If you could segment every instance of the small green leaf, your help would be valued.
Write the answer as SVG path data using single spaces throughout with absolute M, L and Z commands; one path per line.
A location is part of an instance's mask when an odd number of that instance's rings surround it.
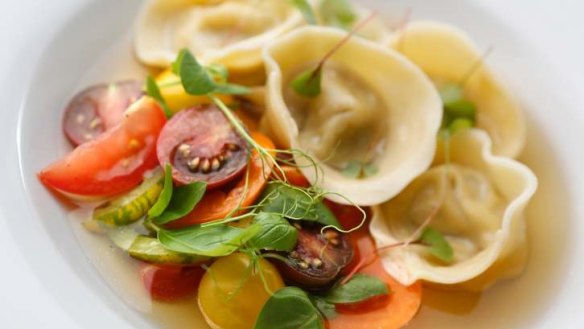
M 311 299 L 313 303 L 324 317 L 329 320 L 331 320 L 337 317 L 338 313 L 336 312 L 336 308 L 334 304 L 328 302 L 322 298 L 318 296 L 311 296 Z
M 249 88 L 248 87 L 236 84 L 228 83 L 224 83 L 222 84 L 218 84 L 213 92 L 215 93 L 229 95 L 243 95 L 248 94 L 251 92 Z
M 180 67 L 181 67 L 184 56 L 187 52 L 187 50 L 186 49 L 182 49 L 177 56 L 176 60 L 171 64 L 171 70 L 175 75 L 180 76 Z
M 276 214 L 260 212 L 254 219 L 254 223 L 258 224 L 263 229 L 250 241 L 250 245 L 258 249 L 281 251 L 291 251 L 296 246 L 298 235 L 298 230 L 285 219 L 281 216 Z
M 254 329 L 272 329 L 276 327 L 279 329 L 324 329 L 324 321 L 318 309 L 314 306 L 306 292 L 296 287 L 284 287 L 275 292 L 264 305 L 254 325 Z
M 168 164 L 165 167 L 165 171 L 164 184 L 163 189 L 154 205 L 152 207 L 148 212 L 148 217 L 152 218 L 160 216 L 168 206 L 172 197 L 173 190 L 172 165 Z
M 356 160 L 348 162 L 344 169 L 343 168 L 342 173 L 345 177 L 356 179 L 370 177 L 377 174 L 378 170 L 377 166 L 372 163 L 366 163 Z
M 374 164 L 370 163 L 363 166 L 363 176 L 365 177 L 369 177 L 373 176 L 377 174 L 379 170 L 377 166 Z
M 229 77 L 229 72 L 226 66 L 225 66 L 221 64 L 212 64 L 207 66 L 207 71 L 214 77 L 216 82 L 222 83 L 226 83 Z
M 180 62 L 180 67 L 179 74 L 184 88 L 186 92 L 192 95 L 204 95 L 214 91 L 217 86 L 206 69 L 200 65 L 194 56 L 187 50 L 182 50 L 179 56 Z
M 307 23 L 312 25 L 316 25 L 317 23 L 316 16 L 313 9 L 307 0 L 290 0 L 290 1 L 302 14 Z
M 162 214 L 153 219 L 154 223 L 158 225 L 163 225 L 180 218 L 192 211 L 202 198 L 206 190 L 207 183 L 203 182 L 197 182 L 190 184 L 174 188 L 174 190 L 170 202 Z
M 332 212 L 323 204 L 321 199 L 311 195 L 306 191 L 278 182 L 274 182 L 267 187 L 259 204 L 261 211 L 277 214 L 285 218 L 296 220 L 302 220 L 316 222 L 325 225 L 331 225 L 337 227 L 341 227 L 338 221 Z
M 474 126 L 474 122 L 466 118 L 457 118 L 449 125 L 448 129 L 451 133 L 452 134 L 465 130 L 472 128 Z
M 157 101 L 161 106 L 162 107 L 166 117 L 168 118 L 172 117 L 173 114 L 166 102 L 162 96 L 158 85 L 152 76 L 148 75 L 146 82 L 146 89 L 147 95 L 151 97 Z
M 455 118 L 465 118 L 469 119 L 474 120 L 476 115 L 476 106 L 472 102 L 463 99 L 458 101 L 449 103 L 444 105 L 444 111 L 449 115 Z
M 226 256 L 234 252 L 260 232 L 261 228 L 259 225 L 255 224 L 244 229 L 225 225 L 217 225 L 205 227 L 195 226 L 179 230 L 169 230 L 161 229 L 158 233 L 158 238 L 160 242 L 165 248 L 181 253 L 212 257 L 219 257 Z
M 387 295 L 389 291 L 386 283 L 377 277 L 363 274 L 357 274 L 344 284 L 338 284 L 334 286 L 325 294 L 321 297 L 327 302 L 335 304 L 350 304 L 364 301 L 373 297 L 383 295 Z
M 342 169 L 342 174 L 346 177 L 356 179 L 361 177 L 363 168 L 363 165 L 361 161 L 350 161 L 350 163 L 349 161 L 343 170 Z
M 305 97 L 312 98 L 317 97 L 321 92 L 322 69 L 318 68 L 315 70 L 308 70 L 301 73 L 295 78 L 291 81 L 291 86 L 294 91 L 300 95 Z
M 208 260 L 207 257 L 189 254 L 185 254 L 179 253 L 169 250 L 162 246 L 158 240 L 147 236 L 140 235 L 135 238 L 127 251 L 132 258 L 151 263 L 165 265 L 172 265 L 199 264 Z
M 452 261 L 454 256 L 453 250 L 451 246 L 442 234 L 438 231 L 432 228 L 428 227 L 422 233 L 420 240 L 421 243 L 430 247 L 430 253 L 439 259 L 447 263 Z
M 321 4 L 321 15 L 326 25 L 336 26 L 347 30 L 350 29 L 353 24 L 356 20 L 357 16 L 348 0 L 323 0 Z
M 455 102 L 457 102 L 463 99 L 463 88 L 458 84 L 446 84 L 439 89 L 439 92 L 443 103 L 445 104 L 449 104 Z

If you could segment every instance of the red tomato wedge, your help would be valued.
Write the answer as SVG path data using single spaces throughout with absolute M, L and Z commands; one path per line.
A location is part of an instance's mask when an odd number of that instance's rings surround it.
M 107 131 L 94 140 L 80 145 L 67 156 L 43 169 L 38 175 L 41 181 L 47 186 L 69 196 L 90 197 L 99 197 L 110 196 L 130 190 L 142 181 L 144 172 L 158 165 L 156 153 L 156 144 L 158 136 L 166 121 L 164 114 L 157 102 L 148 97 L 143 97 L 129 108 L 123 120 L 118 126 Z
M 200 282 L 205 272 L 202 268 L 198 267 L 163 266 L 150 264 L 143 264 L 140 269 L 140 273 L 143 285 L 150 295 L 152 299 L 163 301 L 172 301 L 192 296 L 194 296 L 198 288 Z
M 222 189 L 218 189 L 207 192 L 203 198 L 191 213 L 181 219 L 171 222 L 168 226 L 171 228 L 179 228 L 221 219 L 225 218 L 233 209 L 237 207 L 242 199 L 241 207 L 246 207 L 252 205 L 259 196 L 266 184 L 271 169 L 266 163 L 266 166 L 256 152 L 249 164 L 249 176 L 247 193 L 244 196 L 245 188 L 245 174 L 236 184 L 233 188 L 226 190 Z M 275 147 L 272 141 L 262 133 L 251 133 L 252 138 L 260 145 L 267 149 L 272 149 Z
M 389 276 L 383 267 L 376 250 L 375 245 L 366 225 L 357 231 L 347 235 L 355 250 L 353 262 L 344 271 L 349 274 L 359 263 L 367 264 L 357 272 L 376 276 L 386 282 L 390 291 L 388 296 L 377 297 L 361 303 L 349 305 L 336 305 L 338 316 L 331 320 L 327 320 L 326 327 L 330 329 L 394 329 L 401 328 L 410 322 L 421 306 L 422 284 L 418 282 L 408 287 L 402 285 Z M 327 204 L 335 214 L 345 228 L 353 228 L 361 222 L 362 215 L 360 211 L 354 207 L 339 205 L 328 202 Z

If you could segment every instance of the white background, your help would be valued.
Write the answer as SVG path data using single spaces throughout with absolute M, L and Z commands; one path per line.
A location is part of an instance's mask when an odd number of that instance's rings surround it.
M 584 71 L 584 2 L 577 0 L 472 0 L 484 6 L 485 10 L 493 11 L 509 25 L 514 26 L 518 32 L 533 43 L 545 57 L 553 59 L 552 64 L 555 70 L 561 73 L 562 81 L 558 81 L 558 86 L 566 86 L 566 91 L 571 90 L 572 97 L 582 96 L 584 89 L 582 82 Z M 9 329 L 16 328 L 78 328 L 77 324 L 71 319 L 51 297 L 39 281 L 38 277 L 32 274 L 26 262 L 22 259 L 14 241 L 19 237 L 10 236 L 6 222 L 20 220 L 16 218 L 6 218 L 6 213 L 0 209 L 0 251 L 1 255 L 0 270 L 0 327 Z M 42 40 L 41 31 L 49 31 L 54 24 L 83 4 L 85 0 L 0 0 L 0 112 L 16 110 L 8 106 L 12 81 L 20 80 L 8 75 L 9 69 L 15 66 L 22 67 L 22 74 L 30 74 L 32 64 L 26 56 L 17 58 L 17 54 L 21 55 L 21 49 L 36 50 L 35 46 L 30 44 L 32 40 Z M 13 165 L 10 161 L 16 161 L 14 157 L 0 156 L 0 170 Z

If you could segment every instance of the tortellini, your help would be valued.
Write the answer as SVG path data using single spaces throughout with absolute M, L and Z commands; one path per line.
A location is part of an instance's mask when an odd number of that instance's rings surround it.
M 375 208 L 370 230 L 379 248 L 410 240 L 413 234 L 430 218 L 429 226 L 443 234 L 454 250 L 454 260 L 450 263 L 444 263 L 429 253 L 427 246 L 413 244 L 382 250 L 381 255 L 385 269 L 402 284 L 409 285 L 418 280 L 424 280 L 432 283 L 454 285 L 459 288 L 476 291 L 486 288 L 496 281 L 519 274 L 525 266 L 527 249 L 525 222 L 523 211 L 536 189 L 537 179 L 527 167 L 513 160 L 492 155 L 489 136 L 483 131 L 472 129 L 454 135 L 450 142 L 450 162 L 433 168 L 418 177 L 394 199 Z
M 526 139 L 526 127 L 523 115 L 519 106 L 507 90 L 493 75 L 482 62 L 481 53 L 466 33 L 455 27 L 446 24 L 433 22 L 412 22 L 399 31 L 394 37 L 391 46 L 402 53 L 422 69 L 436 82 L 438 87 L 445 83 L 459 83 L 469 73 L 468 80 L 463 81 L 465 97 L 477 106 L 477 127 L 487 131 L 493 142 L 493 150 L 495 154 L 514 158 L 518 156 L 523 149 Z
M 169 66 L 182 48 L 189 48 L 202 63 L 220 63 L 226 65 L 233 73 L 252 72 L 262 68 L 261 49 L 267 42 L 304 23 L 302 15 L 289 1 L 275 0 L 225 0 L 221 1 L 165 0 L 149 0 L 145 5 L 137 21 L 135 37 L 135 48 L 137 56 L 143 63 L 154 66 L 165 67 Z
M 264 115 L 264 126 L 268 128 L 279 145 L 304 151 L 321 163 L 322 175 L 318 175 L 307 158 L 297 153 L 295 159 L 301 169 L 311 182 L 327 191 L 341 195 L 360 205 L 374 205 L 390 199 L 430 165 L 434 155 L 436 135 L 441 121 L 442 110 L 439 95 L 428 78 L 415 66 L 396 52 L 359 37 L 352 38 L 335 52 L 324 66 L 320 94 L 314 98 L 306 98 L 295 93 L 291 87 L 291 81 L 300 73 L 315 67 L 320 59 L 346 36 L 346 32 L 331 28 L 310 26 L 297 29 L 267 46 L 264 52 L 264 58 L 268 75 L 266 111 Z M 347 165 L 354 161 L 362 161 L 375 166 L 375 173 L 368 177 L 356 178 L 347 177 L 343 172 Z M 332 194 L 328 197 L 338 202 L 347 203 L 346 198 Z

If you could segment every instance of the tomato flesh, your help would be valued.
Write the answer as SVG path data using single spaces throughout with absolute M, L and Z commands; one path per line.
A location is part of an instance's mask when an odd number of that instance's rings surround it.
M 144 173 L 158 165 L 156 154 L 156 140 L 166 121 L 163 111 L 155 101 L 148 97 L 144 97 L 131 106 L 122 122 L 117 126 L 107 131 L 92 141 L 82 144 L 62 159 L 43 169 L 38 175 L 41 181 L 46 185 L 66 195 L 91 196 L 110 196 L 130 190 L 139 184 L 143 179 Z
M 80 92 L 70 101 L 65 110 L 63 120 L 63 130 L 65 135 L 72 144 L 76 146 L 89 141 L 93 140 L 103 132 L 117 126 L 123 119 L 123 114 L 126 109 L 143 95 L 142 87 L 142 83 L 135 81 L 123 81 L 115 83 L 95 85 Z
M 202 268 L 197 267 L 164 266 L 149 264 L 143 264 L 140 269 L 140 274 L 143 285 L 150 295 L 152 299 L 163 301 L 173 301 L 195 295 L 199 284 L 205 272 Z
M 177 184 L 188 184 L 193 182 L 202 181 L 207 183 L 207 190 L 222 186 L 241 174 L 246 167 L 248 152 L 246 143 L 236 132 L 231 124 L 217 107 L 210 105 L 203 105 L 181 111 L 172 117 L 162 131 L 157 145 L 159 162 L 163 165 L 171 164 L 173 168 L 173 178 Z
M 264 188 L 271 170 L 270 163 L 265 163 L 258 154 L 254 150 L 249 165 L 249 174 L 247 188 L 245 182 L 245 177 L 240 178 L 232 188 L 227 187 L 215 189 L 206 192 L 203 198 L 191 212 L 181 219 L 169 223 L 169 228 L 180 228 L 226 218 L 225 217 L 238 206 L 247 207 L 254 203 Z M 274 144 L 269 138 L 260 133 L 252 132 L 250 135 L 259 145 L 267 149 L 274 149 Z
M 305 224 L 304 227 L 295 222 L 295 225 L 299 230 L 298 242 L 294 250 L 284 254 L 288 261 L 284 262 L 276 260 L 276 264 L 287 281 L 308 289 L 317 289 L 326 287 L 334 281 L 342 270 L 350 263 L 353 256 L 353 249 L 343 234 L 329 228 L 321 234 L 321 230 L 322 226 Z

